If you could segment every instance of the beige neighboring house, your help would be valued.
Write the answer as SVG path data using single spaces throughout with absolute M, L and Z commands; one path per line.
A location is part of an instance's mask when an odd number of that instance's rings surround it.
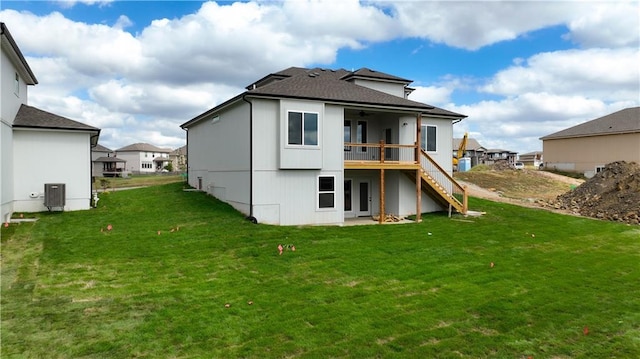
M 615 161 L 640 162 L 640 106 L 622 110 L 566 129 L 546 136 L 542 137 L 545 164 L 546 168 L 582 173 L 589 178 L 599 171 L 607 164 Z
M 126 170 L 131 173 L 139 174 L 144 173 L 151 173 L 162 172 L 164 168 L 170 161 L 169 157 L 170 149 L 162 148 L 146 143 L 136 143 L 120 148 L 115 151 L 116 157 L 126 161 L 127 165 Z
M 169 157 L 172 164 L 173 170 L 175 172 L 181 172 L 186 170 L 187 166 L 187 145 L 179 148 L 169 153 Z

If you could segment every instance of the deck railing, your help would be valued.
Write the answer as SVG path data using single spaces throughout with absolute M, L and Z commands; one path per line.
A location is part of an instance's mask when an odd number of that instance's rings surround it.
M 393 163 L 416 163 L 415 158 L 415 145 L 386 144 L 382 140 L 379 144 L 361 143 L 344 143 L 344 161 L 363 162 L 367 162 L 372 161 L 382 163 L 388 162 Z
M 420 163 L 423 170 L 459 202 L 462 208 L 461 212 L 466 214 L 468 207 L 466 189 L 462 186 L 423 150 L 421 148 L 420 153 Z

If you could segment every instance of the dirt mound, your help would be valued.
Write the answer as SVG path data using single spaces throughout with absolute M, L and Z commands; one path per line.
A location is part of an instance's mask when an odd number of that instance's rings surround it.
M 577 214 L 602 219 L 625 222 L 632 224 L 640 224 L 640 165 L 634 162 L 629 163 L 622 161 L 607 164 L 603 170 L 587 181 L 573 190 L 559 196 L 550 204 L 557 209 L 568 210 Z
M 499 160 L 497 161 L 491 165 L 491 169 L 497 171 L 499 171 L 512 170 L 513 168 L 509 163 L 508 161 L 504 160 Z

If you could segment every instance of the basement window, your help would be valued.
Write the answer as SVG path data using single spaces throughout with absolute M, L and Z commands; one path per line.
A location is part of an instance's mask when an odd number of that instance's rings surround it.
M 335 208 L 335 176 L 319 176 L 318 179 L 318 208 L 322 209 L 331 208 Z

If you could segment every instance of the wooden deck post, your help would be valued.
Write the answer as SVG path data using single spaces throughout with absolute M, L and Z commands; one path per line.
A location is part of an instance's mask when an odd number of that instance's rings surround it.
M 421 170 L 417 168 L 416 173 L 416 222 L 420 222 L 421 220 L 421 195 L 422 191 L 421 186 Z
M 416 172 L 416 222 L 421 222 L 421 195 L 422 191 L 421 186 L 421 169 L 417 169 Z M 420 157 L 421 141 L 421 113 L 418 113 L 416 119 L 416 130 L 415 153 L 415 158 L 416 164 L 420 165 L 421 163 Z
M 380 163 L 384 163 L 385 159 L 385 155 L 384 150 L 385 144 L 384 140 L 380 140 L 379 145 L 380 143 L 379 149 L 380 147 L 380 154 L 379 152 L 380 158 Z
M 380 224 L 384 223 L 385 217 L 385 171 L 384 169 L 380 169 L 380 209 L 379 222 Z

